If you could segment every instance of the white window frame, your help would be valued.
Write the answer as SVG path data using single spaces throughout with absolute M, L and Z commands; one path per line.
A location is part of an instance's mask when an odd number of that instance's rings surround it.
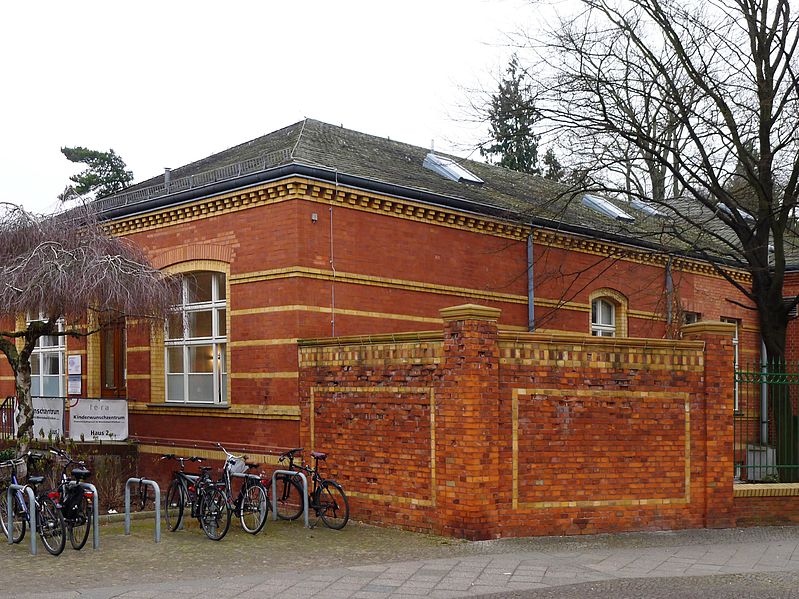
M 165 401 L 169 403 L 215 405 L 224 405 L 228 404 L 227 391 L 227 306 L 226 277 L 225 273 L 210 271 L 194 271 L 182 274 L 181 291 L 181 304 L 174 307 L 179 315 L 178 320 L 181 324 L 181 335 L 170 337 L 175 334 L 169 330 L 169 320 L 165 328 L 164 356 L 165 372 Z M 211 287 L 212 296 L 210 301 L 189 302 L 189 282 L 193 275 L 210 274 L 212 281 Z M 211 336 L 188 337 L 190 314 L 211 311 Z M 191 372 L 191 349 L 211 346 L 211 372 Z M 212 381 L 212 397 L 199 397 L 191 393 L 191 378 L 210 374 Z M 174 367 L 170 362 L 170 350 L 182 349 L 182 359 L 181 372 L 170 372 Z M 177 385 L 179 380 L 182 390 L 181 397 L 170 396 L 170 382 Z
M 701 313 L 697 312 L 689 311 L 685 311 L 683 315 L 684 319 L 684 324 L 693 324 L 701 321 Z
M 591 335 L 601 337 L 616 337 L 616 307 L 615 303 L 603 297 L 593 299 L 591 306 Z M 610 322 L 601 322 L 602 310 L 603 305 L 609 306 L 610 315 Z
M 65 392 L 64 386 L 65 372 L 66 337 L 62 335 L 56 336 L 47 335 L 39 338 L 31 355 L 31 392 L 33 396 L 48 397 L 65 397 Z M 50 395 L 43 395 L 45 379 L 49 377 L 57 377 L 58 383 L 58 394 L 54 396 Z M 56 356 L 58 363 L 58 373 L 54 375 L 45 374 L 44 370 L 45 358 L 52 355 Z M 26 323 L 37 322 L 45 322 L 49 319 L 40 311 L 35 317 L 29 313 L 26 317 Z M 59 319 L 56 324 L 58 332 L 64 332 L 64 319 Z M 54 337 L 55 345 L 43 345 L 41 344 L 50 337 Z M 38 392 L 34 393 L 35 386 L 38 386 Z M 38 371 L 35 375 L 34 370 Z

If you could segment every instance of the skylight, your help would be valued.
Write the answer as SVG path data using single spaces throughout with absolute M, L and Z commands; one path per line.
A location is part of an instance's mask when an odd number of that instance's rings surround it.
M 448 179 L 459 182 L 465 181 L 478 184 L 482 184 L 484 181 L 451 159 L 443 156 L 440 156 L 430 152 L 426 156 L 423 162 L 424 167 Z
M 738 215 L 745 220 L 749 221 L 753 221 L 756 219 L 752 215 L 746 212 L 739 209 L 735 209 Z M 733 211 L 725 204 L 720 202 L 716 205 L 720 210 L 731 216 L 733 215 Z
M 582 199 L 583 204 L 604 215 L 614 219 L 626 222 L 634 222 L 635 219 L 624 211 L 607 200 L 596 196 L 585 194 Z
M 652 205 L 648 203 L 638 199 L 632 199 L 630 203 L 632 207 L 648 215 L 653 216 L 665 217 L 667 215 L 662 212 Z

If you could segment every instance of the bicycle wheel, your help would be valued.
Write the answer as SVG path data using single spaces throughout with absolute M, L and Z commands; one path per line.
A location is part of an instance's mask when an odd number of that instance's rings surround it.
M 185 491 L 182 485 L 177 479 L 173 479 L 170 483 L 164 501 L 164 513 L 166 525 L 169 530 L 175 532 L 179 527 L 182 520 L 185 504 Z
M 47 551 L 51 554 L 57 556 L 64 550 L 66 540 L 65 527 L 63 516 L 52 499 L 46 496 L 39 497 L 39 506 L 37 516 L 37 527 L 42 541 Z
M 287 520 L 296 520 L 303 512 L 303 503 L 302 499 L 303 495 L 302 486 L 294 478 L 283 475 L 278 475 L 277 480 L 277 489 L 276 493 L 277 499 L 277 514 L 280 519 Z
M 12 496 L 12 539 L 13 543 L 19 543 L 24 539 L 26 530 L 26 524 L 28 519 L 25 507 L 20 502 L 19 494 L 15 492 Z M 1 497 L 2 508 L 0 511 L 0 525 L 2 528 L 3 537 L 2 541 L 7 541 L 8 536 L 7 517 L 7 496 L 4 490 Z
M 201 527 L 209 539 L 217 541 L 222 539 L 227 533 L 230 525 L 231 515 L 228 509 L 225 494 L 219 489 L 215 487 L 210 487 L 204 490 L 199 500 L 200 503 L 198 513 Z
M 81 550 L 85 545 L 89 535 L 93 514 L 92 509 L 92 505 L 83 494 L 78 499 L 76 507 L 73 513 L 75 517 L 65 522 L 68 532 L 69 539 L 74 550 Z
M 252 534 L 256 534 L 262 529 L 266 522 L 268 514 L 268 502 L 266 489 L 262 485 L 257 483 L 247 482 L 243 488 L 240 498 L 239 516 L 242 527 L 245 531 Z
M 347 498 L 341 486 L 337 482 L 330 480 L 325 480 L 321 484 L 316 493 L 314 503 L 318 513 L 325 525 L 332 529 L 339 530 L 345 526 L 349 517 L 349 507 Z

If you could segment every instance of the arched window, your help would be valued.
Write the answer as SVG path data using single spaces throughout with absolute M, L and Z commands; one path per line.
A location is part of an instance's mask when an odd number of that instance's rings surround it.
M 607 299 L 603 298 L 592 300 L 591 309 L 591 335 L 596 336 L 613 337 L 617 335 L 616 328 L 616 312 L 615 305 Z
M 182 300 L 167 320 L 165 335 L 166 401 L 182 403 L 209 403 L 222 404 L 227 403 L 227 379 L 226 346 L 227 338 L 226 315 L 227 302 L 225 274 L 219 272 L 200 271 L 182 274 Z
M 590 323 L 590 331 L 592 336 L 615 337 L 627 337 L 628 333 L 627 315 L 628 311 L 628 302 L 626 297 L 616 290 L 609 288 L 601 288 L 593 291 L 589 296 L 591 316 Z

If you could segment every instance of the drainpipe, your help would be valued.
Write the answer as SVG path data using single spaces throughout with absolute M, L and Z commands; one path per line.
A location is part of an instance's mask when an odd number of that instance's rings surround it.
M 761 338 L 761 394 L 760 417 L 760 444 L 764 446 L 768 445 L 768 386 L 766 381 L 768 369 L 767 352 L 765 343 Z
M 666 312 L 667 326 L 670 327 L 673 321 L 673 286 L 672 263 L 672 256 L 669 255 L 666 267 L 665 278 L 666 308 Z
M 533 253 L 533 229 L 532 226 L 527 237 L 527 264 L 528 286 L 528 331 L 533 332 L 535 329 L 534 288 L 534 276 Z

